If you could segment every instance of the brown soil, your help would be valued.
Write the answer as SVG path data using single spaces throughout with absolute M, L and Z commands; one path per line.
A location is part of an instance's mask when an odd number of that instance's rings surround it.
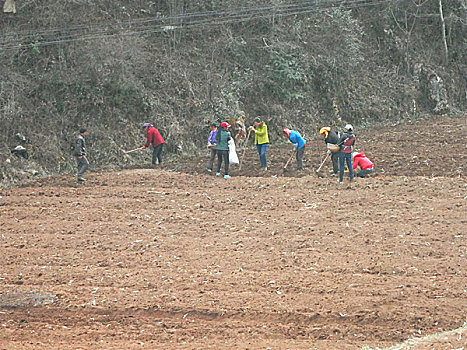
M 47 179 L 32 185 L 0 191 L 0 349 L 358 349 L 362 347 L 389 347 L 410 339 L 459 328 L 467 320 L 466 207 L 467 196 L 465 176 L 467 127 L 464 117 L 421 121 L 392 127 L 366 129 L 358 133 L 358 150 L 364 150 L 377 166 L 376 176 L 341 185 L 329 174 L 329 161 L 318 176 L 315 171 L 324 152 L 324 143 L 316 138 L 309 140 L 304 173 L 283 170 L 291 145 L 271 145 L 268 151 L 270 171 L 260 173 L 257 155 L 253 149 L 248 150 L 242 171 L 232 167 L 232 179 L 219 178 L 205 173 L 206 158 L 191 159 L 165 165 L 160 169 L 137 169 L 87 174 L 87 184 L 77 185 L 71 177 Z M 421 343 L 409 349 L 457 349 L 467 346 L 466 334 L 460 333 Z

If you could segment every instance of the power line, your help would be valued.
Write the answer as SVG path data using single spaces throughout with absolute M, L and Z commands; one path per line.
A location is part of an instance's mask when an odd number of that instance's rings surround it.
M 239 14 L 256 11 L 268 11 L 278 9 L 284 9 L 297 7 L 301 4 L 311 3 L 323 5 L 348 2 L 344 0 L 316 0 L 314 1 L 303 1 L 300 3 L 291 3 L 271 6 L 253 7 L 244 7 L 223 11 L 210 11 L 191 13 L 179 14 L 161 17 L 152 17 L 114 23 L 98 24 L 84 24 L 65 27 L 48 29 L 37 32 L 34 34 L 44 34 L 59 31 L 67 31 L 80 30 L 92 28 L 105 28 L 110 26 L 115 27 L 123 27 L 145 23 L 170 22 L 175 20 L 179 20 L 211 16 L 211 17 L 220 16 L 226 16 L 232 14 Z M 3 36 L 22 34 L 30 34 L 30 29 L 17 32 L 3 34 Z M 362 1 L 366 1 L 364 0 L 357 0 L 357 2 Z
M 209 25 L 234 22 L 254 17 L 269 15 L 284 16 L 310 12 L 309 10 L 316 6 L 303 7 L 303 5 L 295 12 L 290 11 L 291 7 L 287 7 L 283 6 L 279 7 L 274 7 L 250 8 L 257 12 L 250 11 L 242 14 L 243 11 L 216 12 L 217 16 L 227 14 L 230 16 L 212 21 L 212 18 L 205 19 L 194 21 L 183 22 L 182 24 L 170 22 L 166 25 L 160 28 L 154 28 L 154 26 L 146 27 L 140 26 L 140 28 L 134 26 L 137 22 L 124 22 L 125 25 L 133 25 L 132 29 L 126 32 L 131 34 L 141 32 L 159 32 L 172 27 L 179 29 L 188 27 L 194 25 L 204 24 Z M 69 42 L 75 37 L 79 36 L 82 38 L 75 38 L 79 41 L 97 38 L 102 38 L 114 36 L 113 30 L 121 31 L 125 29 L 115 27 L 102 31 L 96 31 L 88 33 L 83 33 L 67 34 L 65 38 L 61 38 L 51 41 L 39 42 L 38 45 L 43 44 L 59 42 Z M 373 6 L 382 3 L 391 1 L 392 0 L 376 1 L 361 0 L 359 1 L 354 1 L 351 6 L 345 6 L 347 9 L 365 6 Z M 188 14 L 180 16 L 174 16 L 157 19 L 163 23 L 167 20 L 187 18 L 194 18 L 199 16 L 199 12 L 195 14 Z M 37 36 L 49 32 L 56 32 L 60 29 L 53 29 L 51 30 L 34 33 L 35 38 L 30 38 L 31 41 L 37 40 Z M 20 39 L 6 42 L 10 44 L 25 42 L 27 38 Z M 346 2 L 333 0 L 335 1 L 328 1 L 324 4 L 335 3 L 343 4 Z M 265 10 L 275 9 L 275 14 L 261 12 Z M 298 4 L 292 4 L 295 8 Z M 124 33 L 116 33 L 119 34 L 126 34 Z M 148 22 L 149 20 L 144 21 Z
M 272 14 L 263 12 L 274 10 L 276 15 L 284 15 L 288 11 L 292 9 L 298 8 L 299 12 L 305 10 L 312 8 L 308 6 L 303 6 L 303 2 L 300 4 L 295 3 L 286 5 L 263 7 L 245 8 L 237 9 L 234 11 L 228 11 L 220 12 L 212 11 L 201 13 L 193 13 L 181 15 L 177 15 L 159 18 L 159 17 L 147 19 L 123 22 L 115 24 L 108 24 L 95 26 L 81 25 L 68 28 L 57 28 L 36 32 L 29 35 L 38 36 L 46 35 L 46 34 L 66 31 L 75 30 L 80 30 L 92 28 L 96 29 L 105 27 L 107 29 L 102 32 L 91 32 L 91 34 L 104 34 L 109 31 L 114 30 L 119 30 L 141 24 L 158 22 L 165 23 L 165 27 L 176 26 L 180 29 L 180 23 L 177 23 L 175 20 L 189 19 L 203 16 L 207 14 L 214 18 L 222 16 L 230 16 L 231 19 L 270 15 Z M 344 4 L 349 1 L 335 0 L 321 0 L 321 2 L 312 2 L 313 7 L 326 5 L 339 4 Z M 370 0 L 354 0 L 351 7 L 355 7 L 360 3 L 372 5 L 377 4 L 376 2 L 367 2 Z M 17 32 L 15 33 L 8 33 L 3 37 L 24 33 L 26 32 Z M 195 22 L 181 22 L 185 26 Z M 208 22 L 208 18 L 200 21 Z M 78 35 L 83 34 L 78 32 Z
M 85 25 L 79 25 L 66 28 L 57 28 L 36 32 L 14 40 L 0 40 L 0 51 L 22 48 L 34 43 L 35 47 L 52 45 L 60 43 L 67 43 L 91 40 L 96 40 L 121 36 L 145 35 L 177 29 L 186 29 L 194 27 L 204 27 L 230 23 L 237 23 L 251 20 L 257 18 L 263 18 L 272 16 L 279 17 L 286 17 L 310 13 L 316 11 L 323 11 L 336 5 L 340 8 L 347 10 L 396 2 L 401 0 L 356 0 L 352 1 L 344 0 L 321 0 L 287 4 L 276 6 L 251 7 L 225 11 L 213 11 L 193 13 L 163 17 L 158 17 L 122 22 L 115 24 Z M 23 31 L 0 36 L 0 39 L 7 39 L 12 36 L 19 36 Z M 55 34 L 57 38 L 39 41 L 37 38 Z
M 261 7 L 238 8 L 234 10 L 226 11 L 211 11 L 174 15 L 163 17 L 154 17 L 121 22 L 113 24 L 111 23 L 95 25 L 96 24 L 86 24 L 67 27 L 48 29 L 33 33 L 36 35 L 43 35 L 54 32 L 80 30 L 95 28 L 93 29 L 113 27 L 116 28 L 121 27 L 125 27 L 147 23 L 170 22 L 177 20 L 189 19 L 194 18 L 210 16 L 209 17 L 248 14 L 252 15 L 267 11 L 275 11 L 282 12 L 286 10 L 297 8 L 305 8 L 308 6 L 322 7 L 328 5 L 333 5 L 338 4 L 343 5 L 347 3 L 350 5 L 370 1 L 368 0 L 355 0 L 351 1 L 347 0 L 317 0 L 313 1 L 303 1 L 299 3 L 291 3 L 287 4 Z M 17 32 L 3 34 L 4 37 L 15 35 L 27 34 L 31 31 L 21 31 Z

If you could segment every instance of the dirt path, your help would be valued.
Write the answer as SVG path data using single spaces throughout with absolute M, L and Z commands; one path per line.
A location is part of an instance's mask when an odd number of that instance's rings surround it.
M 290 147 L 272 145 L 269 152 L 270 172 L 264 175 L 257 168 L 257 154 L 249 150 L 243 171 L 232 169 L 232 179 L 226 180 L 204 173 L 205 157 L 165 165 L 163 169 L 141 169 L 88 174 L 88 182 L 80 187 L 66 177 L 45 180 L 37 184 L 0 191 L 0 349 L 161 349 L 358 349 L 364 346 L 389 347 L 415 337 L 421 337 L 461 327 L 467 319 L 466 208 L 465 153 L 445 130 L 449 125 L 463 141 L 467 135 L 465 118 L 444 119 L 381 129 L 371 129 L 358 133 L 358 148 L 364 150 L 376 163 L 377 175 L 369 179 L 360 179 L 350 188 L 340 185 L 329 175 L 329 162 L 320 178 L 315 173 L 324 145 L 318 140 L 310 140 L 305 173 L 282 172 Z M 436 349 L 458 349 L 467 346 L 467 334 L 456 334 L 436 342 Z M 409 349 L 432 349 L 434 345 L 424 343 Z

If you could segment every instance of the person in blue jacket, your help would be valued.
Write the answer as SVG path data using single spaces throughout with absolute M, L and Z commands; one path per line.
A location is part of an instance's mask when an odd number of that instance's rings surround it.
M 296 151 L 297 168 L 298 172 L 303 170 L 303 157 L 305 149 L 306 144 L 306 140 L 302 137 L 298 131 L 287 129 L 289 128 L 284 128 L 283 130 L 284 134 L 289 140 L 289 141 L 293 143 Z

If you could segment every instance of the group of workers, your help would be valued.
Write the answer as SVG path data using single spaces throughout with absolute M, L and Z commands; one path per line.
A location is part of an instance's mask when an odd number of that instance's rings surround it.
M 366 156 L 364 152 L 354 152 L 353 148 L 356 138 L 354 134 L 352 125 L 348 124 L 344 128 L 344 132 L 341 134 L 329 127 L 323 127 L 320 131 L 332 160 L 334 174 L 339 174 L 339 182 L 343 181 L 344 173 L 346 165 L 349 172 L 350 182 L 355 176 L 360 177 L 367 177 L 374 169 L 374 165 Z M 208 138 L 208 149 L 210 149 L 210 156 L 207 168 L 208 172 L 212 172 L 217 153 L 217 160 L 216 176 L 221 176 L 221 171 L 222 163 L 224 163 L 224 177 L 229 179 L 229 150 L 228 141 L 232 138 L 230 131 L 231 125 L 226 122 L 222 122 L 218 127 L 216 123 L 210 123 L 210 132 Z M 253 125 L 248 128 L 248 133 L 247 140 L 251 132 L 255 134 L 254 141 L 258 152 L 261 168 L 264 172 L 268 170 L 266 154 L 269 143 L 268 131 L 266 122 L 259 117 L 253 121 Z M 307 142 L 298 131 L 285 128 L 283 130 L 284 136 L 293 144 L 297 163 L 297 171 L 303 171 L 303 158 Z M 235 140 L 237 143 L 245 134 L 245 128 L 239 128 Z M 357 168 L 361 168 L 355 175 L 354 172 Z
M 351 182 L 355 176 L 354 172 L 357 168 L 361 168 L 356 174 L 357 177 L 366 177 L 374 171 L 374 165 L 363 151 L 359 153 L 353 151 L 356 138 L 355 134 L 353 132 L 353 127 L 351 124 L 347 124 L 344 128 L 344 132 L 340 135 L 337 131 L 331 129 L 331 127 L 324 127 L 320 129 L 320 133 L 322 136 L 327 147 L 327 152 L 331 157 L 332 165 L 334 174 L 339 174 L 339 182 L 343 181 L 344 172 L 346 165 L 349 172 L 349 178 Z
M 208 147 L 210 155 L 207 167 L 208 172 L 213 172 L 214 162 L 217 156 L 216 176 L 220 176 L 222 163 L 224 163 L 223 178 L 230 178 L 229 171 L 229 166 L 231 159 L 228 152 L 235 148 L 235 144 L 242 140 L 246 142 L 252 132 L 254 136 L 254 142 L 258 152 L 261 169 L 266 172 L 268 168 L 266 153 L 269 143 L 268 129 L 265 121 L 258 117 L 253 120 L 253 125 L 246 129 L 243 121 L 237 122 L 237 133 L 233 138 L 230 131 L 231 125 L 224 120 L 218 127 L 216 123 L 210 123 L 210 132 L 208 136 Z M 332 165 L 332 172 L 339 175 L 339 182 L 343 181 L 345 165 L 348 169 L 350 181 L 354 179 L 354 169 L 361 168 L 356 174 L 357 177 L 366 177 L 374 171 L 374 165 L 363 152 L 358 153 L 353 151 L 356 138 L 351 124 L 347 124 L 342 135 L 328 127 L 321 128 L 319 132 L 322 136 L 327 147 L 327 158 L 330 154 Z M 136 150 L 142 150 L 152 146 L 153 150 L 152 157 L 152 165 L 162 164 L 162 153 L 165 141 L 157 128 L 149 123 L 144 123 L 142 127 L 146 134 L 146 143 Z M 77 160 L 77 182 L 85 182 L 83 175 L 89 166 L 89 162 L 86 157 L 85 138 L 88 130 L 81 128 L 74 147 L 74 155 Z M 297 165 L 297 171 L 303 171 L 303 158 L 307 142 L 298 131 L 284 128 L 283 135 L 293 144 Z
M 143 123 L 142 127 L 146 135 L 146 143 L 141 147 L 134 150 L 144 150 L 150 146 L 153 148 L 152 159 L 152 164 L 154 165 L 162 163 L 162 153 L 165 141 L 159 131 L 159 130 L 149 123 Z M 87 156 L 85 142 L 85 137 L 87 133 L 87 128 L 80 128 L 78 136 L 75 141 L 73 153 L 77 161 L 77 180 L 80 184 L 85 181 L 83 176 L 85 172 L 89 167 L 89 161 L 87 160 Z

